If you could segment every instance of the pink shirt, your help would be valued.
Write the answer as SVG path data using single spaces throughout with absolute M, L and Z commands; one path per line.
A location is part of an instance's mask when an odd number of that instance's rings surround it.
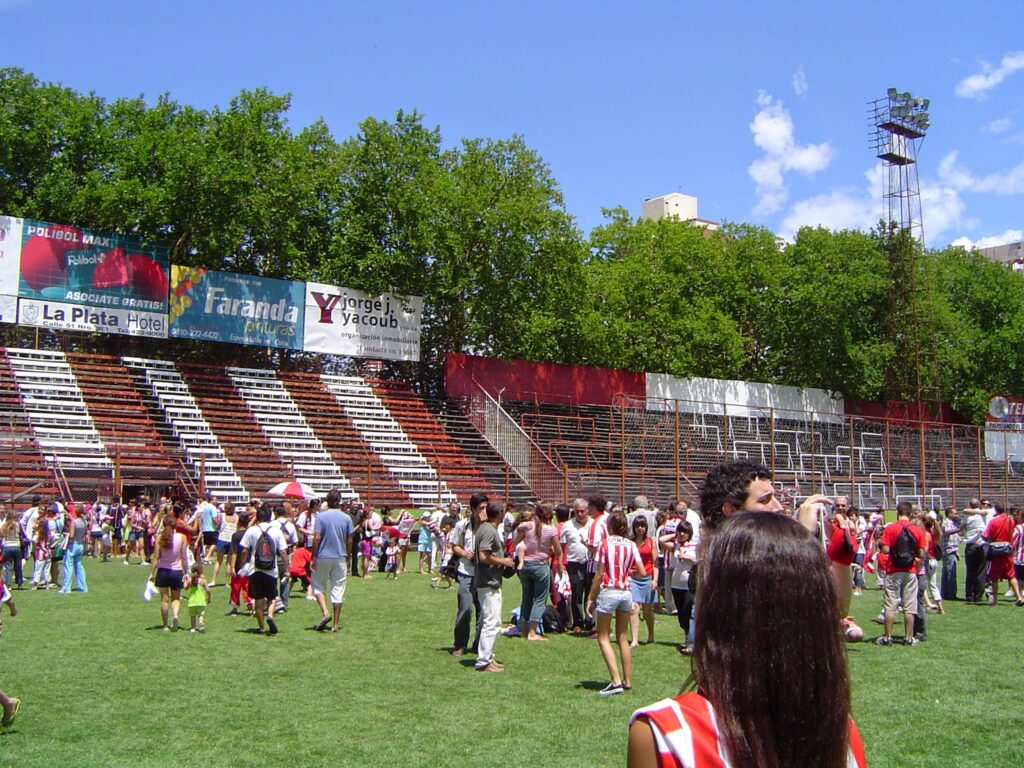
M 525 562 L 548 562 L 550 558 L 551 541 L 557 538 L 558 534 L 557 528 L 550 524 L 542 524 L 539 540 L 536 533 L 536 524 L 533 520 L 520 524 L 518 530 L 523 532 L 524 554 L 523 558 Z
M 175 532 L 172 536 L 172 541 L 170 547 L 162 548 L 158 560 L 158 568 L 166 569 L 176 571 L 182 571 L 182 548 L 186 540 L 183 534 Z

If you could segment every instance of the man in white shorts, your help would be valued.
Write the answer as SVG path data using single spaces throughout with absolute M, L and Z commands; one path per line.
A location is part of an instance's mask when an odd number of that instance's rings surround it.
M 330 623 L 332 632 L 338 631 L 345 590 L 348 567 L 348 556 L 352 549 L 354 529 L 351 517 L 340 510 L 340 491 L 330 490 L 326 498 L 328 509 L 321 512 L 315 517 L 313 551 L 311 564 L 313 590 L 323 616 L 316 626 L 316 631 L 324 631 Z M 333 611 L 329 612 L 327 606 L 327 594 L 329 590 Z

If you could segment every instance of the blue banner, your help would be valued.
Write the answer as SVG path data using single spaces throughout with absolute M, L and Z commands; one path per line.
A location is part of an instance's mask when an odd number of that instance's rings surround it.
M 209 270 L 172 264 L 169 316 L 169 335 L 173 337 L 301 350 L 303 346 L 305 283 Z

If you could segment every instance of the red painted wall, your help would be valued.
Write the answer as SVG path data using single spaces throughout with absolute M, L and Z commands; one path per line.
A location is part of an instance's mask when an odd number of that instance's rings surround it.
M 497 396 L 500 390 L 502 399 L 556 403 L 611 405 L 615 396 L 621 392 L 639 398 L 646 398 L 646 374 L 622 370 L 514 360 L 504 360 L 453 353 L 446 355 L 446 391 L 449 397 L 469 396 L 476 392 L 474 380 L 493 396 Z

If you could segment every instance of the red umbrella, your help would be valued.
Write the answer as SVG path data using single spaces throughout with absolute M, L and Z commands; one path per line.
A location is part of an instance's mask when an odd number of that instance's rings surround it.
M 306 484 L 297 481 L 281 482 L 267 491 L 266 496 L 308 500 L 312 499 L 319 498 L 320 494 Z

